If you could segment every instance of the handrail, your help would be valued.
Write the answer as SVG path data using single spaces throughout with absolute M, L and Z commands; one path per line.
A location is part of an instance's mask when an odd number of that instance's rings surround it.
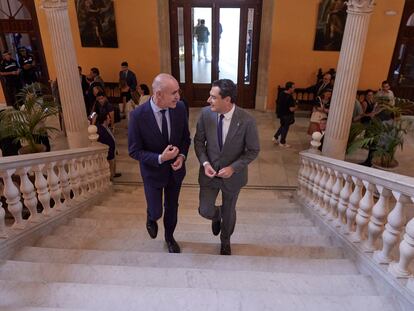
M 100 193 L 105 192 L 110 185 L 110 178 L 109 165 L 107 160 L 108 146 L 99 144 L 91 147 L 75 149 L 0 158 L 0 180 L 4 185 L 0 189 L 0 196 L 7 198 L 4 208 L 0 200 L 0 239 L 10 238 L 34 226 L 48 221 L 62 212 L 68 212 L 86 203 L 89 199 L 97 197 Z M 5 220 L 5 207 L 12 215 L 14 220 L 11 226 L 7 226 Z M 31 215 L 27 220 L 23 218 L 23 207 L 26 207 Z
M 388 265 L 388 272 L 393 278 L 408 279 L 405 285 L 412 293 L 414 298 L 414 287 L 413 270 L 411 264 L 414 260 L 414 218 L 407 219 L 407 211 L 414 201 L 414 178 L 342 161 L 306 152 L 300 152 L 301 164 L 298 177 L 299 185 L 298 196 L 304 205 L 320 215 L 326 224 L 351 243 L 362 253 L 367 254 L 373 265 Z M 394 257 L 394 249 L 398 254 Z

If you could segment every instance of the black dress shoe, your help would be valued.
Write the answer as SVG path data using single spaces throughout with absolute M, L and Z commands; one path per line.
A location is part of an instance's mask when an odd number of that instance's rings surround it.
M 146 227 L 149 234 L 152 239 L 155 239 L 157 236 L 158 230 L 158 226 L 156 221 L 153 221 L 149 219 L 147 219 Z
M 231 249 L 230 244 L 221 244 L 220 255 L 231 255 Z
M 221 222 L 220 220 L 214 221 L 213 219 L 212 224 L 212 231 L 213 235 L 217 236 L 220 232 L 221 228 Z
M 180 247 L 173 237 L 172 239 L 166 240 L 166 242 L 169 253 L 179 253 L 181 252 Z

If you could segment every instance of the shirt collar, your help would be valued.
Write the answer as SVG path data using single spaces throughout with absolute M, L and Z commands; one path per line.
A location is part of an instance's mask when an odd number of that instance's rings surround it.
M 153 97 L 151 97 L 150 100 L 151 107 L 154 113 L 157 113 L 161 111 L 162 110 L 167 110 L 168 112 L 168 108 L 163 109 L 157 106 L 153 99 Z
M 224 114 L 222 115 L 224 115 L 224 119 L 229 120 L 231 120 L 235 110 L 235 105 L 234 103 L 230 111 Z

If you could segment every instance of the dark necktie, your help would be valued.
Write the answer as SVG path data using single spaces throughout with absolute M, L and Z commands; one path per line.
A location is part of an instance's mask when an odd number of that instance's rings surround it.
M 223 147 L 223 123 L 224 115 L 220 113 L 219 118 L 217 130 L 218 140 L 218 144 L 221 151 Z
M 166 116 L 165 114 L 167 110 L 165 109 L 159 111 L 162 113 L 162 127 L 161 125 L 162 131 L 162 135 L 164 139 L 164 140 L 167 144 L 169 143 L 168 128 Z

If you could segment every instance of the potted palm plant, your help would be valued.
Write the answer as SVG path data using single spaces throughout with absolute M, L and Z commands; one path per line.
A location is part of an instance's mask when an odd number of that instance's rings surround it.
M 52 96 L 48 95 L 43 95 L 45 90 L 40 83 L 34 83 L 24 87 L 17 96 L 17 102 L 20 109 L 7 109 L 0 112 L 0 135 L 4 138 L 12 138 L 16 141 L 20 141 L 25 146 L 19 149 L 19 154 L 43 152 L 46 148 L 41 143 L 41 137 L 48 137 L 49 131 L 57 131 L 58 129 L 46 125 L 46 118 L 59 114 L 59 107 L 55 102 Z

